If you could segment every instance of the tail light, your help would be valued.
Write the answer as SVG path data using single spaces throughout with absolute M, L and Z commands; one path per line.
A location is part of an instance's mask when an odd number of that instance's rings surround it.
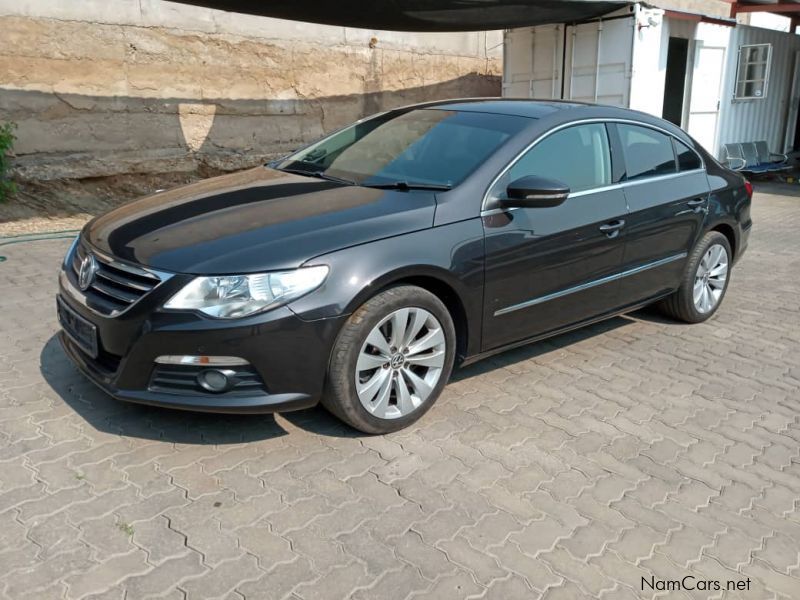
M 747 195 L 749 199 L 752 199 L 753 193 L 753 187 L 752 183 L 748 180 L 745 179 L 744 184 Z

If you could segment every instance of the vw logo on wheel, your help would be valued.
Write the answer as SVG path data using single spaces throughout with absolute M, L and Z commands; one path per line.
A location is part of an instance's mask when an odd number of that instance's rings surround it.
M 86 291 L 91 285 L 94 280 L 95 275 L 98 269 L 98 265 L 97 261 L 93 255 L 87 254 L 81 263 L 78 276 L 78 283 L 81 290 Z

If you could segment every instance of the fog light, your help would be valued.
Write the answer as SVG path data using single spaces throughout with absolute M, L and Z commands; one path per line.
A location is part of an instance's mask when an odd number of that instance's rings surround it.
M 205 369 L 200 372 L 197 376 L 197 383 L 204 389 L 213 393 L 221 393 L 226 391 L 234 385 L 233 377 L 235 373 L 229 370 Z

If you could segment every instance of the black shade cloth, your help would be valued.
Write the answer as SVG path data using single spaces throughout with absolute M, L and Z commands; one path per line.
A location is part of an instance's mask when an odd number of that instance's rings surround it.
M 407 31 L 469 31 L 498 29 L 556 23 L 581 21 L 598 17 L 632 3 L 626 1 L 584 0 L 327 0 L 172 0 L 177 2 L 234 12 L 324 24 L 372 29 Z

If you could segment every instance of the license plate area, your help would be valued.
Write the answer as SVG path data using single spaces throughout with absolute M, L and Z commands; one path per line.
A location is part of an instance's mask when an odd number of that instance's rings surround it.
M 97 329 L 95 325 L 85 319 L 68 306 L 59 298 L 57 298 L 57 313 L 59 322 L 67 335 L 79 348 L 92 358 L 96 359 L 98 355 Z

